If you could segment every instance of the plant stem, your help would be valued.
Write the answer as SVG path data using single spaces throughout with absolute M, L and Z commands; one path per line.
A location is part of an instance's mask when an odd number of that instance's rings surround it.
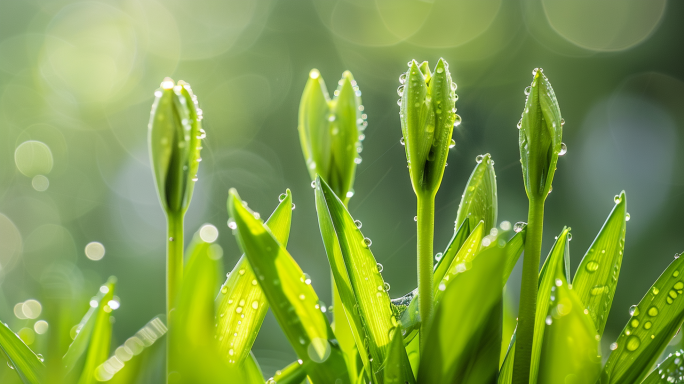
M 167 290 L 166 294 L 167 298 L 166 306 L 167 310 L 167 325 L 170 330 L 172 326 L 172 313 L 175 306 L 183 275 L 183 224 L 184 216 L 181 212 L 180 214 L 167 214 L 167 264 L 166 268 L 167 276 Z M 167 335 L 167 349 L 166 353 L 167 361 L 167 383 L 169 374 L 173 371 L 173 365 L 170 360 L 171 352 L 170 348 L 171 344 L 168 340 Z
M 434 227 L 434 196 L 417 197 L 417 260 L 418 280 L 419 312 L 421 319 L 421 346 L 426 339 L 426 330 L 430 320 L 433 302 L 433 249 Z
M 534 336 L 537 299 L 539 269 L 542 240 L 544 212 L 544 199 L 530 199 L 525 244 L 518 321 L 512 384 L 530 384 L 530 369 Z

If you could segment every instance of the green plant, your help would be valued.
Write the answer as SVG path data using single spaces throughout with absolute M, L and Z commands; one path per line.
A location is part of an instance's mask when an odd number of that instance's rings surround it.
M 63 314 L 69 297 L 68 279 L 56 272 L 46 281 L 50 299 L 48 357 L 36 356 L 8 327 L 0 323 L 0 350 L 23 383 L 148 383 L 162 361 L 154 359 L 161 344 L 154 341 L 166 336 L 166 368 L 161 376 L 169 383 L 264 383 L 264 378 L 251 349 L 267 310 L 271 309 L 299 359 L 268 378 L 267 383 L 358 383 L 649 383 L 681 382 L 681 351 L 664 359 L 658 368 L 651 370 L 684 320 L 683 258 L 676 258 L 638 304 L 630 308 L 631 317 L 602 367 L 599 347 L 621 267 L 628 214 L 624 192 L 615 197 L 615 205 L 573 276 L 569 270 L 570 227 L 562 230 L 539 271 L 544 202 L 550 191 L 558 157 L 566 151 L 561 139 L 562 120 L 554 92 L 541 70 L 535 70 L 519 127 L 522 170 L 530 205 L 528 223 L 497 222 L 497 190 L 494 162 L 489 154 L 481 155 L 464 189 L 451 241 L 433 259 L 434 201 L 446 164 L 453 126 L 461 121 L 454 107 L 457 96 L 445 61 L 440 59 L 434 70 L 413 60 L 400 79 L 400 118 L 411 180 L 418 203 L 418 288 L 403 297 L 391 299 L 369 239 L 362 234 L 362 223 L 351 216 L 348 207 L 366 121 L 358 87 L 348 71 L 331 101 L 319 72 L 312 71 L 301 102 L 299 128 L 302 147 L 312 181 L 319 224 L 335 287 L 334 324 L 329 321 L 330 313 L 311 286 L 311 278 L 303 272 L 286 249 L 294 206 L 290 190 L 282 194 L 272 215 L 265 221 L 231 188 L 228 199 L 229 224 L 244 253 L 221 286 L 218 281 L 221 253 L 216 246 L 217 229 L 209 224 L 200 228 L 183 251 L 183 217 L 191 198 L 202 140 L 201 112 L 188 84 L 165 79 L 155 101 L 150 122 L 150 153 L 160 201 L 166 213 L 169 230 L 167 260 L 167 325 L 157 317 L 111 353 L 111 313 L 118 308 L 114 277 L 101 287 L 75 331 L 74 339 L 68 347 L 63 336 L 71 329 Z M 503 287 L 525 250 L 519 326 L 502 356 Z

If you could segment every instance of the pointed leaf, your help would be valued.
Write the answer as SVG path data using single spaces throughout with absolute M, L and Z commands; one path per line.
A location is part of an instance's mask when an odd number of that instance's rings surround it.
M 591 316 L 599 335 L 603 333 L 612 302 L 615 293 L 623 256 L 626 225 L 626 195 L 623 191 L 606 221 L 578 267 L 573 283 L 573 290 L 578 296 Z
M 551 286 L 550 299 L 550 304 L 547 314 L 539 366 L 538 384 L 552 384 L 560 382 L 569 383 L 595 383 L 600 373 L 601 365 L 601 357 L 599 353 L 599 337 L 591 320 L 582 302 L 568 285 L 566 275 L 565 266 L 560 262 L 555 271 L 549 271 L 555 278 L 555 285 Z
M 600 383 L 625 383 L 640 382 L 646 375 L 682 324 L 684 320 L 684 300 L 682 296 L 684 292 L 684 258 L 680 258 L 674 260 L 662 274 L 636 307 L 630 309 L 632 315 L 616 342 L 616 348 L 609 357 L 601 376 Z
M 497 189 L 496 178 L 493 165 L 490 154 L 478 156 L 478 163 L 472 173 L 466 185 L 457 215 L 456 223 L 461 223 L 467 218 L 470 222 L 471 229 L 481 221 L 484 221 L 484 229 L 487 233 L 496 226 L 497 214 Z
M 332 331 L 326 317 L 321 310 L 318 297 L 300 268 L 284 247 L 279 243 L 268 228 L 242 203 L 235 190 L 231 190 L 228 202 L 228 211 L 238 227 L 236 231 L 238 241 L 253 269 L 269 303 L 274 304 L 271 308 L 282 329 L 299 358 L 304 362 L 313 361 L 312 367 L 308 372 L 308 376 L 312 383 L 333 383 L 338 379 L 342 384 L 350 382 L 344 357 L 336 342 Z
M 231 362 L 240 365 L 249 355 L 253 344 L 268 309 L 268 304 L 259 284 L 252 284 L 256 277 L 244 254 L 239 260 L 223 285 L 216 299 L 217 317 L 217 323 L 216 334 L 219 341 L 219 352 Z M 281 201 L 266 223 L 278 241 L 286 247 L 288 240 L 292 214 L 292 202 L 291 193 L 288 189 L 285 194 L 281 195 Z
M 110 278 L 108 282 L 105 286 L 107 288 L 102 300 L 98 306 L 95 316 L 95 322 L 89 342 L 88 349 L 86 356 L 85 364 L 81 371 L 80 379 L 78 380 L 78 384 L 93 384 L 97 382 L 95 375 L 97 367 L 107 359 L 109 354 L 112 331 L 111 313 L 113 308 L 110 305 L 115 287 L 116 278 Z
M 415 380 L 404 344 L 401 330 L 399 326 L 392 332 L 393 336 L 390 345 L 387 361 L 385 364 L 384 377 L 384 384 L 415 384 Z
M 446 287 L 441 300 L 437 303 L 433 320 L 429 327 L 420 359 L 418 382 L 424 384 L 462 382 L 476 383 L 489 382 L 496 376 L 498 367 L 498 352 L 500 345 L 500 317 L 495 325 L 489 321 L 495 313 L 500 312 L 502 289 L 501 285 L 505 253 L 496 240 L 490 247 L 486 248 L 464 269 L 460 269 L 445 282 Z M 494 336 L 494 343 L 487 338 Z M 493 350 L 489 350 L 489 345 L 493 345 Z
M 399 325 L 392 311 L 389 297 L 386 292 L 385 283 L 379 271 L 376 260 L 369 248 L 364 237 L 342 202 L 319 176 L 316 181 L 316 196 L 319 221 L 331 221 L 334 232 L 340 247 L 344 265 L 356 303 L 350 302 L 342 296 L 344 290 L 348 292 L 348 286 L 337 286 L 345 306 L 356 305 L 363 324 L 370 354 L 372 358 L 373 371 L 377 372 L 387 356 L 390 340 L 390 330 Z M 330 263 L 337 268 L 340 264 L 339 260 L 335 260 L 336 253 L 328 251 Z M 321 227 L 328 229 L 330 224 L 325 224 Z M 363 344 L 357 345 L 359 349 L 363 348 Z M 345 276 L 340 272 L 341 278 Z
M 438 260 L 435 269 L 433 276 L 435 281 L 438 281 L 442 279 L 446 273 L 456 255 L 462 247 L 467 238 L 471 235 L 471 231 L 479 222 L 474 222 L 471 226 L 471 221 L 464 219 L 461 224 L 455 232 L 446 249 Z
M 682 372 L 684 369 L 682 365 L 684 362 L 684 350 L 679 350 L 673 353 L 672 353 L 651 372 L 641 384 L 661 384 L 680 383 L 684 381 L 684 376 L 682 376 Z
M 481 220 L 473 230 L 451 262 L 451 263 L 445 274 L 438 283 L 435 279 L 434 294 L 434 301 L 436 306 L 440 300 L 450 279 L 469 268 L 472 262 L 480 251 L 484 234 L 484 226 Z
M 43 363 L 35 353 L 4 323 L 0 321 L 0 352 L 7 358 L 8 362 L 18 375 L 24 384 L 40 384 L 45 370 Z
M 299 122 L 298 127 L 302 149 L 312 181 L 317 173 L 322 174 L 328 174 L 330 167 L 331 142 L 329 117 L 330 113 L 330 101 L 325 84 L 318 70 L 314 69 L 310 72 L 309 77 L 300 101 L 299 114 Z
M 249 355 L 242 366 L 245 374 L 246 384 L 262 384 L 264 381 L 263 375 L 260 367 L 254 355 L 250 351 Z
M 277 371 L 273 378 L 268 381 L 267 384 L 299 384 L 303 382 L 306 378 L 307 374 L 307 369 L 313 364 L 310 360 L 306 363 L 302 363 L 304 362 L 300 360 L 295 362 L 282 369 Z
M 504 279 L 503 284 L 505 285 L 513 270 L 524 249 L 526 232 L 526 228 L 523 228 L 521 231 L 516 233 L 506 244 L 506 262 L 505 260 L 506 265 L 504 269 L 503 278 Z

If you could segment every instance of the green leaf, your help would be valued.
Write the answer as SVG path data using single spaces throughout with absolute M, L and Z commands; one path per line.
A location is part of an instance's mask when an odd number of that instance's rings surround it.
M 484 228 L 487 233 L 496 226 L 497 214 L 497 189 L 496 178 L 493 165 L 494 164 L 489 153 L 478 156 L 478 162 L 467 183 L 458 210 L 456 222 L 459 224 L 468 218 L 471 229 L 481 221 L 484 221 Z
M 258 282 L 271 306 L 274 314 L 282 329 L 299 358 L 304 362 L 313 361 L 312 367 L 308 372 L 308 377 L 313 384 L 332 383 L 339 379 L 342 384 L 351 382 L 343 355 L 334 339 L 334 335 L 326 317 L 320 308 L 318 297 L 300 268 L 284 247 L 276 240 L 269 229 L 242 203 L 236 191 L 231 189 L 228 201 L 228 210 L 237 227 L 236 233 L 238 241 L 257 277 Z
M 392 332 L 393 334 L 384 371 L 384 384 L 391 384 L 395 383 L 402 384 L 415 384 L 415 378 L 411 368 L 401 331 L 401 327 L 398 327 Z
M 248 384 L 260 384 L 264 382 L 263 374 L 257 360 L 251 351 L 243 364 L 242 368 L 244 371 L 246 382 Z
M 550 297 L 550 304 L 545 321 L 546 323 L 540 357 L 538 379 L 538 384 L 571 383 L 595 383 L 600 373 L 601 367 L 601 357 L 599 353 L 599 337 L 592 321 L 581 300 L 569 286 L 566 277 L 565 265 L 558 263 L 555 270 L 548 271 L 549 276 L 553 274 L 555 283 L 551 288 Z
M 551 188 L 558 158 L 562 145 L 562 119 L 554 90 L 541 69 L 535 69 L 531 86 L 526 89 L 527 97 L 521 119 L 518 124 L 519 130 L 519 144 L 524 182 L 527 194 L 530 200 L 540 199 L 545 200 Z
M 500 320 L 502 289 L 501 285 L 505 254 L 503 245 L 496 239 L 491 246 L 484 249 L 468 264 L 464 264 L 465 269 L 458 268 L 444 283 L 446 287 L 441 300 L 437 303 L 432 324 L 428 328 L 427 336 L 421 355 L 418 377 L 418 382 L 422 384 L 445 383 L 480 383 L 491 382 L 497 375 L 501 332 Z
M 95 372 L 95 378 L 99 381 L 106 381 L 113 384 L 128 384 L 143 381 L 145 381 L 143 375 L 148 374 L 147 370 L 153 365 L 152 357 L 152 353 L 157 351 L 162 343 L 155 343 L 166 334 L 167 330 L 166 326 L 159 317 L 155 317 L 150 321 L 133 336 L 129 338 L 120 346 L 115 350 L 114 355 L 98 366 Z
M 266 384 L 298 384 L 302 383 L 305 379 L 307 375 L 307 370 L 313 363 L 309 360 L 306 364 L 302 361 L 297 361 L 290 364 L 286 367 L 282 369 L 277 371 L 273 378 L 269 379 Z
M 544 333 L 546 322 L 546 318 L 550 305 L 551 289 L 556 283 L 556 274 L 553 272 L 560 269 L 564 273 L 566 282 L 569 276 L 568 265 L 569 267 L 569 257 L 568 236 L 570 229 L 566 227 L 557 238 L 550 252 L 543 265 L 539 275 L 538 286 L 537 307 L 535 317 L 535 328 L 532 351 L 530 379 L 532 383 L 536 383 L 539 367 L 540 357 L 542 352 Z M 506 356 L 499 375 L 498 383 L 503 384 L 510 384 L 512 380 L 516 333 L 514 333 Z
M 377 262 L 369 248 L 363 235 L 341 200 L 334 193 L 324 180 L 319 177 L 316 180 L 316 203 L 320 226 L 334 278 L 348 318 L 351 316 L 350 323 L 355 323 L 352 332 L 358 332 L 357 347 L 360 351 L 367 342 L 372 362 L 373 372 L 378 372 L 382 364 L 386 360 L 390 341 L 390 331 L 399 324 L 393 314 L 389 297 L 386 292 L 385 283 L 379 271 Z M 358 311 L 362 328 L 357 327 L 359 322 L 353 314 Z M 339 246 L 341 255 L 334 250 L 336 241 Z
M 99 314 L 109 301 L 113 299 L 113 289 L 117 280 L 111 278 L 108 282 L 99 289 L 97 295 L 90 301 L 98 304 L 95 306 L 91 305 L 77 327 L 78 331 L 73 341 L 70 345 L 62 360 L 66 373 L 70 372 L 75 366 L 79 359 L 88 348 L 90 344 L 91 337 Z
M 434 196 L 441 183 L 450 146 L 455 122 L 461 119 L 453 111 L 456 99 L 448 64 L 441 58 L 435 67 L 434 73 L 430 73 L 427 62 L 423 62 L 420 66 L 414 59 L 409 64 L 408 72 L 402 76 L 406 82 L 399 87 L 402 96 L 400 106 L 400 117 L 410 175 L 414 191 L 419 195 L 430 195 Z
M 524 249 L 526 233 L 526 228 L 524 228 L 516 233 L 506 244 L 505 250 L 506 254 L 505 262 L 506 264 L 504 269 L 503 278 L 504 279 L 503 284 L 505 285 L 513 270 Z
M 434 273 L 434 281 L 438 281 L 442 279 L 446 273 L 456 255 L 462 247 L 466 240 L 471 235 L 471 231 L 479 222 L 474 222 L 471 226 L 471 221 L 464 219 L 461 224 L 455 232 L 446 249 L 443 253 L 441 257 L 438 258 Z
M 449 279 L 469 268 L 472 262 L 478 254 L 481 248 L 484 235 L 484 226 L 481 220 L 475 227 L 452 260 L 444 275 L 439 282 L 435 284 L 434 291 L 434 298 L 435 306 L 439 302 L 449 282 Z
M 630 308 L 631 317 L 616 342 L 616 349 L 612 351 L 602 373 L 600 383 L 637 383 L 644 378 L 684 321 L 684 301 L 681 296 L 684 292 L 684 267 L 684 258 L 677 258 L 668 267 L 653 285 L 637 306 Z
M 0 350 L 7 359 L 9 365 L 13 368 L 24 384 L 38 384 L 42 383 L 42 379 L 45 368 L 41 359 L 4 323 L 0 321 Z
M 97 382 L 95 375 L 97 367 L 105 361 L 109 354 L 112 332 L 111 314 L 112 310 L 110 303 L 112 303 L 116 279 L 111 277 L 106 285 L 106 292 L 97 307 L 93 329 L 90 338 L 84 366 L 77 384 L 92 384 Z M 102 287 L 100 291 L 105 291 Z
M 219 341 L 219 351 L 229 362 L 233 362 L 239 366 L 249 356 L 252 346 L 268 310 L 268 303 L 259 284 L 252 284 L 257 279 L 244 254 L 239 260 L 223 285 L 216 299 L 217 319 L 216 335 Z M 287 245 L 290 229 L 292 213 L 291 207 L 292 203 L 291 193 L 288 188 L 286 193 L 281 195 L 279 204 L 266 223 L 275 237 L 283 246 Z
M 682 376 L 682 365 L 684 362 L 684 350 L 679 350 L 672 354 L 672 353 L 651 372 L 641 384 L 659 384 L 680 383 L 684 381 L 684 376 Z
M 626 196 L 624 190 L 616 200 L 617 202 L 600 231 L 579 265 L 573 281 L 573 291 L 577 294 L 584 306 L 588 310 L 600 336 L 602 336 L 612 303 L 622 262 L 624 247 L 626 224 Z

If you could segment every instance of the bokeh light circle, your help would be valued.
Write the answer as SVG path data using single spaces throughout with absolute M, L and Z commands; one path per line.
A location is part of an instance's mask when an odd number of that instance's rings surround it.
M 209 224 L 205 224 L 200 228 L 199 235 L 203 242 L 211 243 L 215 242 L 218 237 L 219 233 L 217 228 L 213 225 Z
M 16 148 L 14 156 L 16 166 L 19 171 L 24 175 L 32 178 L 37 175 L 44 175 L 50 173 L 53 167 L 53 158 L 51 150 L 45 143 L 34 140 L 29 140 L 22 143 Z
M 668 0 L 575 0 L 571 1 L 563 0 L 541 0 L 547 20 L 553 29 L 565 39 L 582 48 L 594 51 L 620 51 L 633 47 L 648 38 L 661 22 Z
M 85 250 L 86 257 L 91 260 L 96 261 L 100 260 L 104 257 L 105 253 L 105 248 L 102 243 L 96 242 L 91 242 L 86 245 Z

